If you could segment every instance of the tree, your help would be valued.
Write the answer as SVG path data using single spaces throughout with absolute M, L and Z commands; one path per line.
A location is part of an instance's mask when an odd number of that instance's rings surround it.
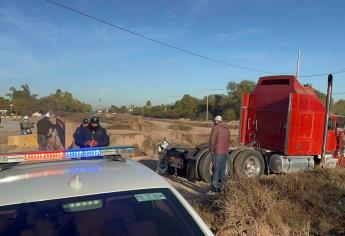
M 243 93 L 245 93 L 252 92 L 254 89 L 256 85 L 256 83 L 252 81 L 246 80 L 244 80 L 239 83 L 232 81 L 229 82 L 227 86 L 228 94 L 229 97 L 233 99 L 243 98 L 242 97 Z
M 152 104 L 150 100 L 149 99 L 146 103 L 146 107 L 151 107 Z
M 37 99 L 35 98 L 39 95 L 33 94 L 32 95 L 29 87 L 26 83 L 25 85 L 21 85 L 21 89 L 18 90 L 14 87 L 12 87 L 8 90 L 11 92 L 5 95 L 9 97 L 10 97 L 11 100 L 20 99 Z
M 133 107 L 132 110 L 133 108 L 132 114 L 135 115 L 143 115 L 142 110 L 143 112 L 143 108 L 141 107 Z
M 0 97 L 0 109 L 6 110 L 8 108 L 9 100 L 2 97 Z
M 244 80 L 239 83 L 232 81 L 229 82 L 227 86 L 228 94 L 228 96 L 230 100 L 230 105 L 234 111 L 236 116 L 236 119 L 239 119 L 240 113 L 240 109 L 243 92 L 244 93 L 252 92 L 254 89 L 256 85 L 256 83 L 252 81 L 246 80 Z
M 338 115 L 340 115 L 340 117 L 338 117 L 338 122 L 337 120 L 338 126 L 344 127 L 345 125 L 345 100 L 341 99 L 340 99 L 333 104 L 332 108 L 332 112 Z
M 93 111 L 91 105 L 82 102 L 77 99 L 75 99 L 71 93 L 62 91 L 63 90 L 58 89 L 55 93 L 41 99 L 40 100 L 41 109 L 42 109 L 46 111 L 53 111 L 57 113 L 62 115 L 66 113 L 71 113 L 78 112 L 85 113 Z
M 236 119 L 236 115 L 234 110 L 233 109 L 229 109 L 225 111 L 224 114 L 224 119 L 228 121 L 231 121 Z
M 345 116 L 345 100 L 342 99 L 337 101 L 333 104 L 332 109 L 333 113 L 335 113 L 339 115 Z
M 119 110 L 120 113 L 126 113 L 128 110 L 126 106 L 121 106 Z
M 20 89 L 14 88 L 16 87 L 11 87 L 8 94 L 6 94 L 10 99 L 12 104 L 14 105 L 13 108 L 13 112 L 18 113 L 23 115 L 25 114 L 29 114 L 34 111 L 34 109 L 36 106 L 38 101 L 37 99 L 37 95 L 31 93 L 29 86 L 25 84 L 20 87 Z
M 199 99 L 198 99 L 187 94 L 183 96 L 181 100 L 176 101 L 174 106 L 173 109 L 174 113 L 174 117 L 172 118 L 188 118 L 193 119 L 197 118 L 197 110 L 199 102 L 200 102 Z

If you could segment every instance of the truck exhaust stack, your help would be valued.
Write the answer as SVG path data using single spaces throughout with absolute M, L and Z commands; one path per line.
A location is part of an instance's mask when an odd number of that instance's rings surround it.
M 331 101 L 332 93 L 333 81 L 333 77 L 331 73 L 330 75 L 329 73 L 328 78 L 327 95 L 326 102 L 325 119 L 323 132 L 322 150 L 321 159 L 321 163 L 320 163 L 322 167 L 326 164 L 326 149 L 327 143 L 328 129 L 330 114 Z

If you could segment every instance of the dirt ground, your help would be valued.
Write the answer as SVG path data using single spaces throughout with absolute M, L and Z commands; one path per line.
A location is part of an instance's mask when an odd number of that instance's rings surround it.
M 187 144 L 193 146 L 208 142 L 209 136 L 212 126 L 212 122 L 201 122 L 181 120 L 165 120 L 161 119 L 145 118 L 127 115 L 115 115 L 107 114 L 100 117 L 103 127 L 105 127 L 111 139 L 111 145 L 131 145 L 135 146 L 136 156 L 147 156 L 151 157 L 155 154 L 157 144 L 161 142 L 165 138 L 171 143 Z M 231 141 L 233 145 L 237 145 L 238 133 L 237 122 L 229 122 L 232 134 L 232 139 Z M 74 120 L 69 118 L 72 128 L 66 132 L 71 136 L 80 123 Z
M 221 233 L 217 235 L 345 235 L 344 217 L 345 213 L 345 187 L 344 183 L 345 169 L 340 167 L 332 170 L 326 169 L 322 170 L 318 169 L 310 172 L 282 175 L 270 175 L 260 180 L 244 179 L 231 179 L 227 182 L 226 187 L 222 193 L 214 197 L 206 195 L 209 189 L 208 185 L 202 182 L 192 183 L 181 177 L 169 176 L 163 176 L 172 185 L 189 201 L 214 232 Z M 133 145 L 136 151 L 131 158 L 140 162 L 155 171 L 157 164 L 156 145 L 165 138 L 172 143 L 182 143 L 194 146 L 207 142 L 212 125 L 210 122 L 197 122 L 182 120 L 165 120 L 136 117 L 125 115 L 115 115 L 108 114 L 101 116 L 102 126 L 106 128 L 111 138 L 111 145 Z M 7 136 L 18 134 L 19 130 L 18 120 L 5 120 L 0 129 L 0 144 L 1 152 L 11 151 L 19 151 L 17 147 L 7 147 Z M 67 135 L 72 136 L 74 131 L 78 126 L 83 115 L 65 118 L 69 123 L 69 128 Z M 237 145 L 238 131 L 236 122 L 230 122 L 232 137 L 231 142 L 233 146 Z
M 155 171 L 158 159 L 156 153 L 157 144 L 165 138 L 172 144 L 176 143 L 187 144 L 193 146 L 208 142 L 209 135 L 211 130 L 212 122 L 198 122 L 182 120 L 167 120 L 147 118 L 137 117 L 126 115 L 118 115 L 114 116 L 109 114 L 100 116 L 102 126 L 106 128 L 111 140 L 111 146 L 122 145 L 133 145 L 135 148 L 135 152 L 132 158 L 140 162 Z M 208 185 L 202 182 L 192 183 L 183 178 L 172 176 L 164 176 L 167 181 L 171 184 L 188 200 L 192 202 L 196 200 L 204 199 L 209 189 Z M 29 147 L 24 148 L 22 147 L 7 146 L 7 140 L 8 136 L 19 134 L 19 125 L 20 119 L 4 119 L 0 130 L 0 153 L 26 151 L 37 151 Z M 68 136 L 72 137 L 75 130 L 80 124 L 77 120 L 82 120 L 82 114 L 77 117 L 64 118 L 69 128 L 66 132 Z M 233 138 L 232 142 L 236 143 L 238 130 L 232 129 Z M 236 128 L 236 123 L 231 123 L 231 128 Z M 31 120 L 37 124 L 38 119 Z M 35 134 L 36 129 L 32 130 Z

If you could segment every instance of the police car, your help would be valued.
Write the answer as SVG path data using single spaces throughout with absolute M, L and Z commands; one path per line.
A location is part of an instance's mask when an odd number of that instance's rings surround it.
M 118 156 L 119 151 L 131 151 L 133 147 L 125 146 L 103 148 L 93 148 L 47 152 L 37 152 L 0 155 L 0 235 L 16 235 L 21 236 L 44 235 L 98 235 L 127 236 L 138 235 L 144 236 L 173 235 L 185 236 L 213 235 L 202 220 L 182 196 L 162 178 L 148 168 L 137 162 Z

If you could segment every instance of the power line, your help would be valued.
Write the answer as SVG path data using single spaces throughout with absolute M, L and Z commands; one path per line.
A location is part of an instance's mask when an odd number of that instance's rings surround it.
M 114 24 L 96 17 L 90 15 L 86 13 L 79 11 L 57 2 L 50 0 L 44 0 L 47 2 L 70 11 L 81 15 L 88 18 L 105 24 L 118 29 L 134 35 L 145 39 L 155 43 L 187 54 L 204 59 L 205 60 L 235 68 L 250 71 L 262 73 L 275 74 L 291 74 L 289 73 L 276 73 L 269 71 L 238 65 L 226 62 L 221 60 L 206 56 L 184 49 L 178 47 L 171 44 L 166 43 L 149 37 L 144 35 L 125 28 Z M 345 69 L 339 71 L 327 73 L 314 74 L 306 75 L 301 75 L 298 77 L 315 77 L 326 76 L 329 74 L 336 74 L 345 73 Z
M 205 56 L 202 55 L 188 50 L 183 49 L 167 43 L 154 39 L 144 35 L 114 24 L 98 18 L 82 12 L 78 10 L 73 9 L 69 7 L 54 1 L 50 0 L 45 0 L 48 2 L 55 5 L 70 11 L 81 15 L 96 21 L 106 24 L 110 26 L 126 32 L 137 36 L 153 42 L 160 45 L 173 49 L 177 50 L 184 53 L 197 57 L 216 63 L 221 64 L 235 68 L 242 69 L 244 70 L 257 72 L 264 73 L 274 74 L 273 72 L 242 66 L 233 64 L 220 60 Z
M 333 72 L 327 73 L 314 74 L 308 75 L 302 75 L 298 77 L 305 77 L 303 78 L 310 77 L 315 77 L 328 76 L 330 74 L 338 74 L 345 73 L 345 69 L 342 70 Z

